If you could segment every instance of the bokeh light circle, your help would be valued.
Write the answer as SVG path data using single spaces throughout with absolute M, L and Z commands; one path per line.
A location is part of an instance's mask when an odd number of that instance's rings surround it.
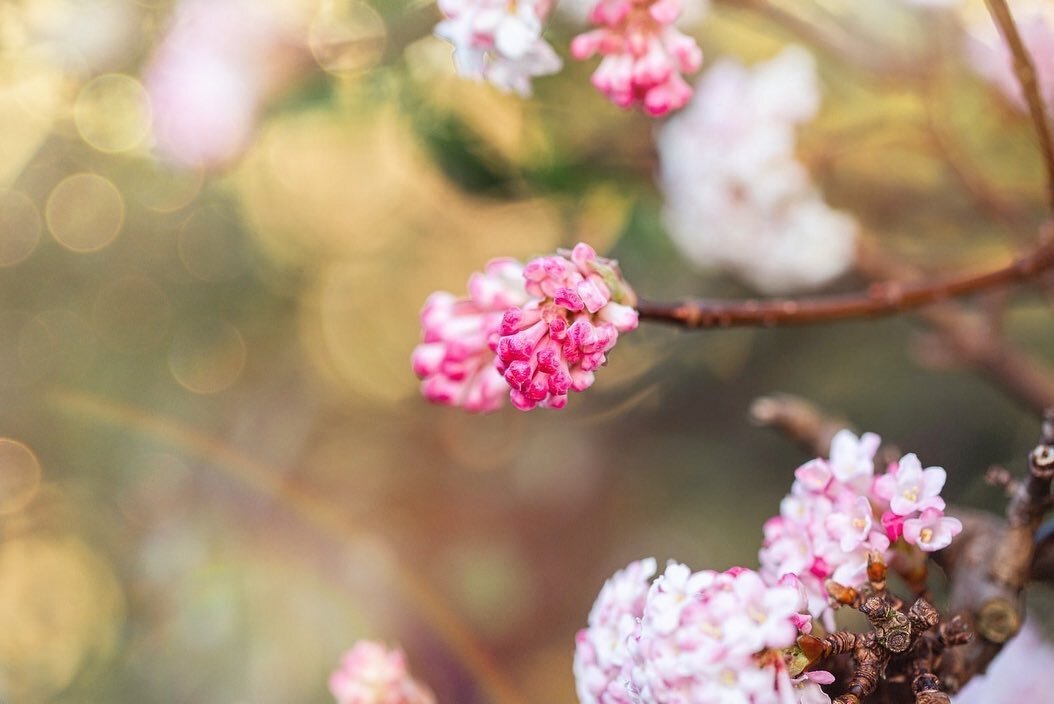
M 142 85 L 132 77 L 122 74 L 105 74 L 90 81 L 81 90 L 73 106 L 73 118 L 78 132 L 86 143 L 102 152 L 112 153 L 126 151 L 143 144 L 150 131 L 151 116 L 148 96 Z
M 38 245 L 42 226 L 39 213 L 35 205 L 29 197 L 19 191 L 0 191 L 0 267 L 8 267 L 16 265 L 29 257 Z
M 233 385 L 244 369 L 247 352 L 243 336 L 235 326 L 218 318 L 203 318 L 183 325 L 175 332 L 168 356 L 170 372 L 179 384 L 193 393 L 210 394 L 222 391 Z
M 60 244 L 75 252 L 93 252 L 104 248 L 116 238 L 124 221 L 125 205 L 121 193 L 113 183 L 100 175 L 89 173 L 79 173 L 67 177 L 54 188 L 48 198 L 45 210 L 45 215 L 49 230 Z
M 361 71 L 376 65 L 380 60 L 385 48 L 387 39 L 387 29 L 381 15 L 367 3 L 356 0 L 324 0 L 309 28 L 308 44 L 311 52 L 318 64 L 326 71 L 337 74 Z
M 9 438 L 0 438 L 0 514 L 9 514 L 22 510 L 31 502 L 39 489 L 42 471 L 37 456 L 25 445 Z

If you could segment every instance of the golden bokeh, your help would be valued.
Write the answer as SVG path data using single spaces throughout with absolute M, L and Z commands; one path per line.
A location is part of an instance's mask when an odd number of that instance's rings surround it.
M 150 131 L 150 109 L 148 96 L 141 83 L 130 76 L 122 74 L 104 74 L 89 81 L 81 90 L 74 104 L 73 117 L 78 132 L 86 143 L 103 152 L 121 152 L 130 150 L 144 143 Z
M 97 665 L 113 651 L 123 619 L 123 601 L 120 588 L 112 571 L 99 555 L 78 538 L 67 536 L 33 536 L 0 541 L 0 689 L 6 701 L 31 704 L 50 701 L 84 668 Z
M 30 198 L 23 193 L 16 191 L 0 191 L 0 267 L 14 266 L 30 256 L 40 241 L 41 219 L 36 206 Z
M 378 12 L 368 4 L 359 0 L 322 0 L 317 13 L 309 26 L 308 44 L 314 58 L 323 69 L 334 74 L 344 74 L 362 71 L 377 64 L 385 49 L 387 30 L 383 20 Z
M 15 440 L 0 437 L 0 514 L 16 513 L 26 507 L 33 499 L 39 489 L 42 472 L 40 464 L 34 453 L 25 445 Z
M 210 394 L 222 391 L 234 384 L 244 369 L 246 358 L 246 346 L 243 336 L 235 326 L 218 318 L 202 318 L 184 323 L 174 332 L 168 355 L 169 370 L 179 384 L 193 393 Z
M 45 210 L 46 221 L 53 236 L 61 245 L 75 252 L 93 252 L 104 248 L 116 238 L 124 222 L 125 206 L 122 194 L 112 182 L 101 175 L 83 172 L 67 177 L 54 188 L 48 198 Z

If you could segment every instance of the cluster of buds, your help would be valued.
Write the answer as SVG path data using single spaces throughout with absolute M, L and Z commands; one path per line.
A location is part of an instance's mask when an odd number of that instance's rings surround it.
M 435 697 L 429 689 L 412 678 L 407 669 L 405 656 L 400 649 L 389 650 L 379 643 L 364 640 L 357 643 L 343 655 L 340 667 L 332 673 L 329 682 L 330 691 L 338 704 L 435 704 Z
M 515 260 L 504 258 L 491 260 L 483 271 L 472 274 L 468 284 L 469 294 L 467 298 L 459 298 L 448 292 L 434 292 L 427 300 L 420 316 L 423 341 L 415 349 L 412 356 L 413 371 L 422 379 L 421 389 L 424 396 L 433 403 L 462 407 L 471 412 L 485 412 L 499 409 L 508 390 L 503 378 L 494 367 L 494 350 L 497 344 L 497 331 L 506 309 L 526 302 L 528 298 L 522 280 L 523 265 Z
M 680 32 L 673 24 L 681 12 L 680 0 L 599 0 L 590 14 L 590 21 L 600 28 L 579 35 L 572 41 L 571 52 L 576 59 L 586 59 L 598 54 L 604 57 L 592 77 L 593 84 L 615 104 L 625 108 L 639 103 L 649 115 L 660 116 L 684 106 L 692 96 L 692 90 L 681 75 L 697 72 L 702 62 L 702 52 L 694 39 Z
M 469 298 L 458 298 L 444 291 L 431 294 L 421 314 L 423 341 L 413 352 L 412 362 L 415 373 L 422 378 L 422 393 L 432 402 L 461 407 L 474 413 L 499 409 L 506 393 L 517 408 L 525 411 L 536 407 L 563 408 L 570 390 L 581 391 L 593 385 L 595 370 L 606 362 L 606 353 L 617 343 L 618 334 L 636 328 L 638 320 L 633 291 L 622 278 L 615 261 L 599 257 L 591 247 L 581 242 L 571 251 L 534 259 L 525 266 L 508 258 L 490 261 L 484 272 L 474 274 L 469 281 Z
M 798 637 L 810 630 L 810 617 L 804 613 L 805 595 L 791 576 L 774 585 L 766 584 L 758 573 L 740 566 L 720 573 L 708 570 L 693 573 L 687 566 L 673 562 L 649 587 L 648 580 L 656 570 L 654 559 L 637 562 L 607 581 L 590 615 L 589 627 L 578 633 L 574 667 L 580 701 L 586 704 L 603 703 L 622 704 L 684 702 L 704 704 L 732 701 L 759 703 L 829 701 L 818 684 L 831 681 L 829 673 L 817 672 L 790 677 L 790 655 Z
M 436 26 L 436 34 L 454 44 L 455 64 L 460 74 L 480 80 L 485 79 L 506 91 L 513 91 L 525 96 L 531 93 L 531 77 L 554 73 L 561 68 L 561 61 L 553 49 L 540 35 L 551 6 L 547 0 L 439 0 L 439 7 L 445 19 Z
M 944 503 L 939 495 L 946 478 L 944 469 L 933 467 L 923 470 L 916 455 L 910 454 L 890 465 L 885 475 L 874 477 L 874 457 L 881 439 L 868 432 L 859 438 L 846 429 L 834 436 L 829 459 L 815 459 L 797 468 L 791 491 L 781 502 L 780 514 L 764 524 L 765 539 L 759 557 L 763 572 L 770 581 L 787 574 L 795 574 L 805 586 L 813 615 L 831 617 L 824 584 L 827 579 L 852 588 L 865 582 L 868 559 L 874 553 L 888 560 L 892 543 L 900 539 L 928 553 L 946 547 L 963 526 L 957 519 L 943 515 Z
M 568 391 L 584 391 L 592 385 L 595 371 L 606 362 L 606 353 L 617 343 L 618 333 L 636 329 L 638 321 L 634 293 L 621 279 L 614 262 L 599 257 L 589 245 L 580 242 L 571 252 L 537 258 L 528 263 L 523 273 L 531 301 L 521 307 L 511 307 L 503 315 L 497 349 L 497 368 L 511 388 L 510 398 L 517 409 L 528 410 L 537 406 L 560 408 L 566 405 Z

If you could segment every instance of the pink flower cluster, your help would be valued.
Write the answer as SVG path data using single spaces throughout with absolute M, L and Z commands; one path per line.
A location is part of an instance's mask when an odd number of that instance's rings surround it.
M 534 298 L 524 306 L 508 308 L 502 319 L 497 350 L 497 368 L 512 389 L 510 395 L 513 405 L 524 411 L 539 406 L 561 408 L 566 405 L 569 390 L 582 391 L 594 384 L 594 371 L 606 362 L 606 353 L 616 344 L 619 333 L 635 329 L 639 320 L 636 309 L 613 300 L 615 295 L 632 300 L 632 292 L 622 283 L 612 262 L 600 258 L 589 245 L 580 242 L 568 256 L 561 254 L 538 258 L 529 262 L 523 271 L 527 292 Z
M 598 54 L 604 57 L 592 78 L 593 85 L 614 103 L 623 108 L 638 104 L 651 116 L 660 116 L 684 106 L 692 96 L 692 90 L 681 75 L 696 72 L 702 64 L 702 53 L 695 40 L 676 29 L 674 22 L 681 13 L 680 0 L 599 0 L 590 13 L 590 21 L 600 28 L 578 35 L 571 43 L 571 53 L 576 59 L 583 60 Z
M 407 669 L 404 655 L 400 649 L 389 650 L 379 643 L 363 639 L 343 655 L 340 667 L 330 675 L 329 687 L 338 704 L 435 704 L 435 699 L 430 690 L 413 679 Z
M 832 681 L 830 673 L 816 672 L 791 680 L 784 650 L 794 644 L 799 634 L 810 632 L 811 619 L 804 611 L 806 603 L 804 593 L 792 576 L 770 586 L 758 573 L 740 566 L 721 573 L 708 570 L 693 573 L 687 566 L 671 561 L 662 575 L 647 585 L 657 566 L 653 558 L 631 564 L 605 584 L 589 617 L 589 627 L 578 632 L 574 667 L 579 697 L 582 704 L 711 704 L 735 701 L 754 704 L 795 702 L 805 704 L 830 701 L 818 685 Z
M 815 459 L 797 468 L 791 491 L 781 502 L 780 514 L 764 524 L 764 543 L 759 555 L 762 573 L 771 582 L 789 573 L 798 577 L 808 593 L 811 614 L 830 616 L 824 582 L 829 579 L 853 588 L 865 582 L 868 553 L 877 552 L 889 559 L 891 542 L 899 539 L 922 550 L 931 552 L 946 547 L 963 528 L 957 519 L 943 515 L 945 504 L 939 495 L 946 478 L 945 470 L 935 466 L 923 470 L 915 454 L 907 454 L 880 476 L 874 477 L 874 456 L 881 439 L 869 432 L 859 438 L 846 429 L 833 437 L 829 459 Z
M 531 77 L 555 73 L 561 68 L 561 61 L 552 48 L 541 36 L 543 25 L 551 7 L 550 0 L 439 0 L 439 7 L 444 17 L 435 30 L 436 35 L 451 42 L 455 49 L 455 63 L 459 74 L 477 79 L 485 79 L 505 91 L 514 91 L 525 96 L 531 93 Z
M 563 408 L 570 390 L 581 391 L 593 384 L 595 370 L 606 362 L 606 353 L 616 344 L 618 333 L 634 329 L 638 321 L 634 294 L 621 277 L 615 262 L 599 257 L 591 247 L 581 242 L 572 251 L 538 258 L 523 266 L 509 259 L 494 260 L 469 280 L 469 297 L 460 299 L 446 292 L 432 293 L 421 314 L 424 341 L 413 351 L 412 362 L 415 373 L 422 378 L 422 393 L 432 402 L 462 407 L 475 413 L 498 409 L 506 391 L 515 407 L 525 411 L 536 407 Z
M 434 292 L 427 300 L 420 316 L 423 340 L 412 352 L 412 368 L 422 380 L 422 393 L 430 402 L 462 407 L 471 412 L 489 412 L 501 407 L 508 388 L 494 364 L 499 329 L 505 310 L 527 302 L 528 296 L 524 285 L 522 264 L 509 258 L 500 258 L 489 261 L 483 272 L 473 273 L 468 282 L 469 298 L 458 298 L 447 292 Z

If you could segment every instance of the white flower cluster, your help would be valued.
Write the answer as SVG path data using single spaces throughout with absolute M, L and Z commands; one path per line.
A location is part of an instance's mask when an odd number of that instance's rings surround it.
M 748 68 L 726 58 L 709 69 L 696 86 L 697 95 L 688 107 L 659 129 L 657 138 L 661 167 L 661 186 L 666 197 L 665 222 L 673 242 L 687 259 L 700 267 L 726 269 L 763 292 L 774 293 L 819 287 L 843 273 L 852 263 L 858 226 L 853 218 L 828 206 L 803 165 L 795 159 L 795 127 L 815 117 L 820 100 L 814 61 L 808 51 L 792 45 L 773 59 Z

